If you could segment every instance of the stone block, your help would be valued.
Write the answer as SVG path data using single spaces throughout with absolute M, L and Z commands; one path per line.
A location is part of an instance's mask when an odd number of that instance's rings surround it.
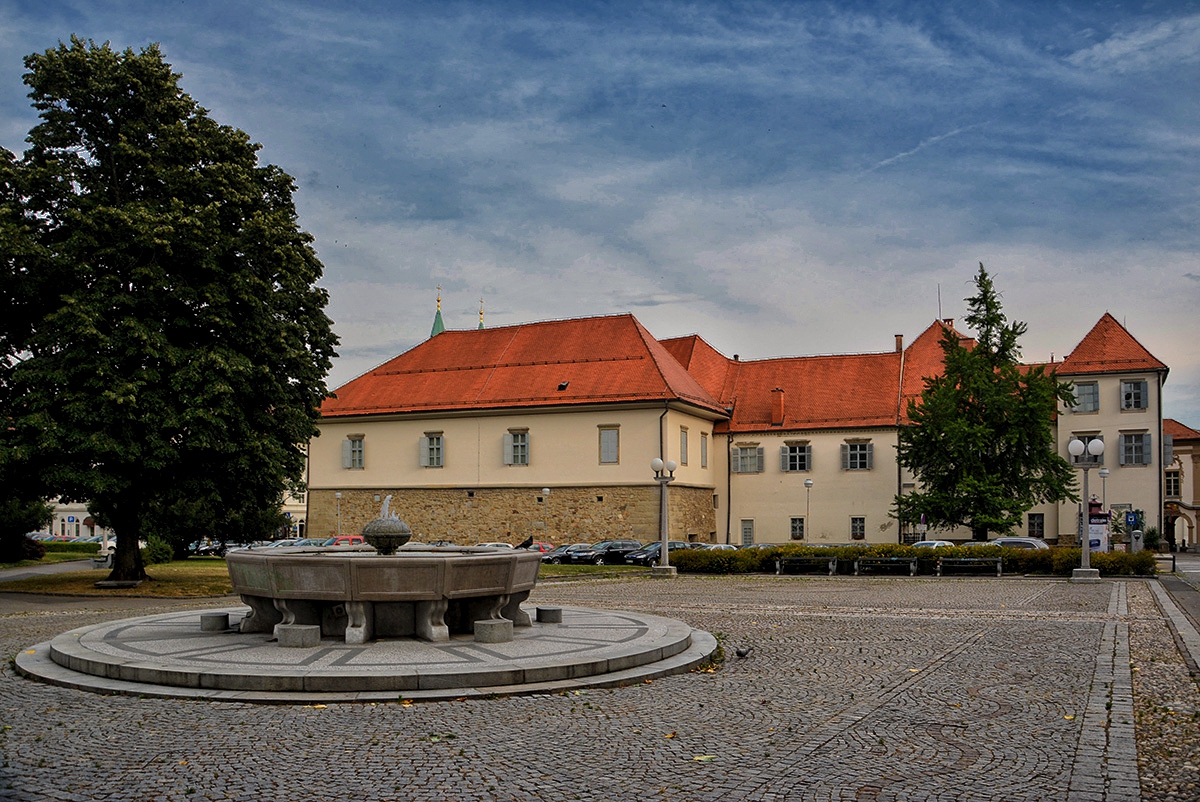
M 212 612 L 210 613 L 202 613 L 200 617 L 201 631 L 206 632 L 223 632 L 229 629 L 229 613 L 222 613 Z
M 474 638 L 476 642 L 487 643 L 498 643 L 511 642 L 513 638 L 513 622 L 507 619 L 480 620 L 474 622 Z
M 1091 568 L 1087 569 L 1078 568 L 1073 570 L 1070 582 L 1078 584 L 1096 584 L 1100 583 L 1100 577 L 1099 570 Z
M 536 615 L 538 623 L 562 623 L 563 618 L 561 607 L 539 607 L 536 608 Z
M 274 633 L 280 647 L 293 647 L 308 648 L 318 646 L 320 642 L 321 634 L 320 626 L 308 624 L 279 624 L 274 627 Z

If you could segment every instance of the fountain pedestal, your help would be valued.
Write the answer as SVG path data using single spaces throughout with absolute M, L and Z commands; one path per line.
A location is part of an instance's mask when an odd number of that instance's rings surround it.
M 452 547 L 423 550 L 402 549 L 397 555 L 381 556 L 373 548 L 339 548 L 335 549 L 279 548 L 266 551 L 243 550 L 229 553 L 226 558 L 234 591 L 252 610 L 241 622 L 241 632 L 272 632 L 276 625 L 319 625 L 322 637 L 339 637 L 349 644 L 362 644 L 378 638 L 413 637 L 428 641 L 445 641 L 455 634 L 473 634 L 475 621 L 507 619 L 516 627 L 532 626 L 531 619 L 519 606 L 534 588 L 541 561 L 539 552 Z

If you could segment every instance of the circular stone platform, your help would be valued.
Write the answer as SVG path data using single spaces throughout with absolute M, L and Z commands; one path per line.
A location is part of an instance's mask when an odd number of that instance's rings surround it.
M 351 646 L 339 639 L 325 638 L 315 647 L 283 648 L 267 633 L 239 633 L 238 626 L 248 607 L 223 610 L 189 611 L 113 621 L 67 632 L 17 655 L 17 670 L 30 678 L 95 692 L 249 702 L 290 703 L 451 699 L 466 696 L 550 693 L 587 687 L 610 687 L 686 671 L 707 659 L 716 650 L 716 639 L 679 621 L 640 613 L 562 607 L 562 623 L 540 623 L 530 608 L 533 625 L 517 629 L 511 642 L 483 643 L 466 634 L 435 643 L 411 639 L 382 640 Z M 230 625 L 227 631 L 201 631 L 201 613 L 228 612 Z

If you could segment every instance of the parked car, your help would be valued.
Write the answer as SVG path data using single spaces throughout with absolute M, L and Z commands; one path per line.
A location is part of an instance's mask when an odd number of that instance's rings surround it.
M 658 562 L 661 554 L 661 542 L 655 541 L 627 554 L 624 558 L 626 564 L 648 566 Z M 690 547 L 689 543 L 682 541 L 668 541 L 668 553 L 682 549 L 686 550 Z
M 527 548 L 530 550 L 539 552 L 545 554 L 554 550 L 555 546 L 551 543 L 543 541 L 534 541 Z
M 955 544 L 949 541 L 943 540 L 921 540 L 910 545 L 915 548 L 944 548 L 953 547 Z
M 1025 537 L 1001 537 L 988 541 L 988 545 L 993 545 L 1010 548 L 1032 550 L 1049 549 L 1050 547 L 1045 541 L 1039 538 Z
M 295 545 L 299 542 L 300 538 L 286 538 L 271 542 L 268 547 L 271 548 L 275 548 L 291 546 Z
M 604 540 L 593 544 L 588 548 L 570 553 L 570 563 L 591 563 L 596 565 L 607 564 L 623 564 L 625 555 L 642 547 L 641 543 L 635 540 Z
M 324 541 L 321 545 L 327 547 L 340 547 L 358 545 L 365 545 L 364 538 L 360 535 L 343 535 L 331 537 Z
M 514 549 L 511 544 L 504 542 L 481 542 L 476 544 L 476 547 L 510 549 Z
M 708 550 L 735 550 L 738 548 L 732 544 L 722 543 L 715 543 L 711 544 L 707 544 L 703 547 Z
M 561 564 L 567 562 L 572 562 L 569 558 L 570 553 L 591 548 L 589 543 L 576 543 L 561 545 L 542 555 L 542 562 L 553 564 Z
M 326 538 L 303 538 L 290 545 L 297 547 L 303 547 L 320 546 L 325 542 Z

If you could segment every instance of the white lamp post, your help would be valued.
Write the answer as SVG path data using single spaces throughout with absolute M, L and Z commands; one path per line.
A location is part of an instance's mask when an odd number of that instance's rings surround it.
M 677 467 L 676 462 L 669 460 L 665 462 L 660 458 L 654 458 L 651 462 L 650 466 L 660 487 L 660 556 L 659 565 L 652 568 L 652 576 L 668 577 L 677 575 L 674 567 L 669 565 L 668 530 L 668 507 L 667 486 L 674 478 L 673 474 Z
M 1098 474 L 1102 480 L 1102 504 L 1107 515 L 1108 510 L 1106 499 L 1106 480 L 1110 473 L 1109 469 L 1105 468 L 1101 468 L 1098 472 Z
M 1084 479 L 1083 483 L 1084 511 L 1081 521 L 1081 567 L 1073 571 L 1071 582 L 1079 583 L 1099 583 L 1099 571 L 1090 568 L 1090 522 L 1089 469 L 1104 452 L 1104 442 L 1097 438 L 1092 439 L 1085 445 L 1083 441 L 1076 438 L 1069 442 L 1068 451 L 1077 461 L 1083 471 Z
M 812 478 L 807 478 L 804 482 L 804 486 L 806 490 L 806 515 L 805 517 L 806 539 L 812 540 L 809 533 L 813 531 L 811 524 L 811 490 L 814 484 Z
M 342 495 L 340 491 L 335 491 L 335 497 L 337 505 L 337 535 L 341 537 L 341 518 L 340 507 Z

